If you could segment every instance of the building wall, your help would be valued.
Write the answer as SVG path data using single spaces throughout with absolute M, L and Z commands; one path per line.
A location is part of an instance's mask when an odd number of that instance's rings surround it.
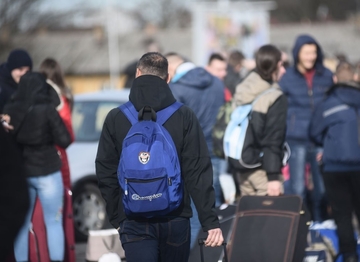
M 108 75 L 69 75 L 65 77 L 67 83 L 71 89 L 73 93 L 74 94 L 90 92 L 94 92 L 102 89 L 109 88 L 110 78 Z M 125 77 L 123 77 L 119 76 L 116 87 L 114 88 L 119 89 L 120 89 L 124 87 L 125 79 Z

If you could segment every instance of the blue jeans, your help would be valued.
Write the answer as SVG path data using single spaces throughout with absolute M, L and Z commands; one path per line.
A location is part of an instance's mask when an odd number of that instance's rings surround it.
M 198 213 L 196 209 L 195 205 L 192 199 L 191 200 L 191 206 L 193 215 L 190 219 L 191 234 L 190 245 L 190 249 L 194 248 L 195 244 L 199 243 L 198 242 L 198 235 L 201 229 L 202 228 L 198 217 Z
M 220 177 L 220 174 L 227 173 L 227 161 L 224 159 L 223 159 L 216 157 L 211 157 L 212 164 L 213 168 L 213 185 L 215 192 L 215 206 L 217 207 L 221 205 L 222 203 L 222 190 L 219 177 Z
M 25 221 L 15 241 L 15 255 L 16 261 L 28 261 L 29 245 L 29 231 L 31 228 L 31 220 L 35 204 L 36 197 L 38 196 L 40 200 L 44 214 L 44 218 L 47 235 L 47 239 L 50 258 L 52 260 L 62 261 L 64 258 L 64 237 L 62 213 L 63 203 L 63 197 L 64 191 L 61 173 L 59 171 L 48 175 L 37 177 L 31 177 L 27 179 L 29 188 L 30 206 L 28 213 L 27 213 Z
M 189 257 L 190 243 L 190 226 L 188 218 L 176 217 L 177 218 L 147 219 L 134 220 L 126 219 L 120 223 L 120 239 L 125 252 L 126 260 L 128 262 L 165 262 L 169 261 L 176 262 L 187 262 Z
M 288 141 L 289 145 L 291 149 L 291 155 L 289 160 L 290 176 L 290 192 L 297 195 L 301 196 L 305 201 L 306 197 L 305 173 L 306 163 L 310 163 L 313 183 L 314 187 L 312 196 L 313 216 L 313 220 L 321 222 L 324 220 L 322 212 L 324 202 L 325 194 L 325 190 L 323 181 L 319 165 L 316 159 L 317 153 L 321 152 L 321 149 L 315 147 L 310 144 L 306 143 L 301 143 L 292 141 Z

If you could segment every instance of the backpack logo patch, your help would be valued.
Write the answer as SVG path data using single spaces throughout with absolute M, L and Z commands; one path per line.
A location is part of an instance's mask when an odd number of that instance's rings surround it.
M 144 165 L 148 163 L 150 159 L 150 153 L 148 152 L 140 152 L 139 155 L 139 157 L 138 157 L 141 164 L 145 164 Z
M 133 200 L 137 201 L 141 201 L 145 200 L 152 201 L 154 199 L 156 199 L 162 197 L 162 193 L 157 193 L 159 194 L 148 195 L 150 196 L 144 196 L 142 197 L 137 194 L 133 194 L 132 197 Z

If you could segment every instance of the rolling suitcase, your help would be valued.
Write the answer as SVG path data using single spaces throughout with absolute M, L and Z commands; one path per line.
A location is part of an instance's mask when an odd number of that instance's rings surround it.
M 210 260 L 207 257 L 205 260 L 204 249 L 204 245 L 206 238 L 202 239 L 199 239 L 198 244 L 199 242 L 200 250 L 200 256 L 201 262 L 215 261 L 215 259 L 214 258 Z M 222 245 L 223 249 L 223 254 L 224 254 L 222 259 L 218 259 L 216 262 L 220 261 L 223 262 L 228 262 L 227 250 L 226 247 L 227 243 L 225 241 Z M 210 247 L 207 249 L 212 249 L 217 248 L 219 247 Z
M 307 244 L 307 238 L 310 216 L 302 202 L 301 198 L 297 196 L 280 196 L 276 197 L 264 196 L 245 196 L 240 199 L 233 227 L 231 239 L 228 243 L 229 247 L 228 252 L 229 262 L 302 262 Z
M 188 262 L 199 262 L 201 258 L 200 255 L 203 254 L 204 261 L 209 262 L 217 262 L 222 259 L 224 255 L 224 251 L 223 247 L 216 247 L 210 248 L 206 247 L 204 253 L 203 247 L 203 239 L 206 239 L 207 235 L 207 232 L 200 231 L 198 237 L 199 241 L 199 245 L 195 245 L 195 247 L 191 250 Z M 236 205 L 223 205 L 215 209 L 218 216 L 220 224 L 221 230 L 222 230 L 225 242 L 228 241 L 231 234 L 231 228 L 235 217 L 236 209 Z

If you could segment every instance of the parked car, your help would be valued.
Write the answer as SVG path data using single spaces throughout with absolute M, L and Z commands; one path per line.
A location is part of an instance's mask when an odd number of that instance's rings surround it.
M 97 230 L 111 227 L 106 215 L 105 202 L 102 197 L 98 188 L 95 172 L 95 159 L 99 140 L 105 118 L 109 111 L 128 101 L 129 89 L 122 90 L 108 90 L 92 93 L 76 95 L 74 99 L 74 106 L 72 115 L 74 134 L 75 132 L 75 141 L 67 150 L 69 160 L 73 197 L 73 207 L 75 230 L 76 240 L 83 241 L 87 239 L 89 230 Z

